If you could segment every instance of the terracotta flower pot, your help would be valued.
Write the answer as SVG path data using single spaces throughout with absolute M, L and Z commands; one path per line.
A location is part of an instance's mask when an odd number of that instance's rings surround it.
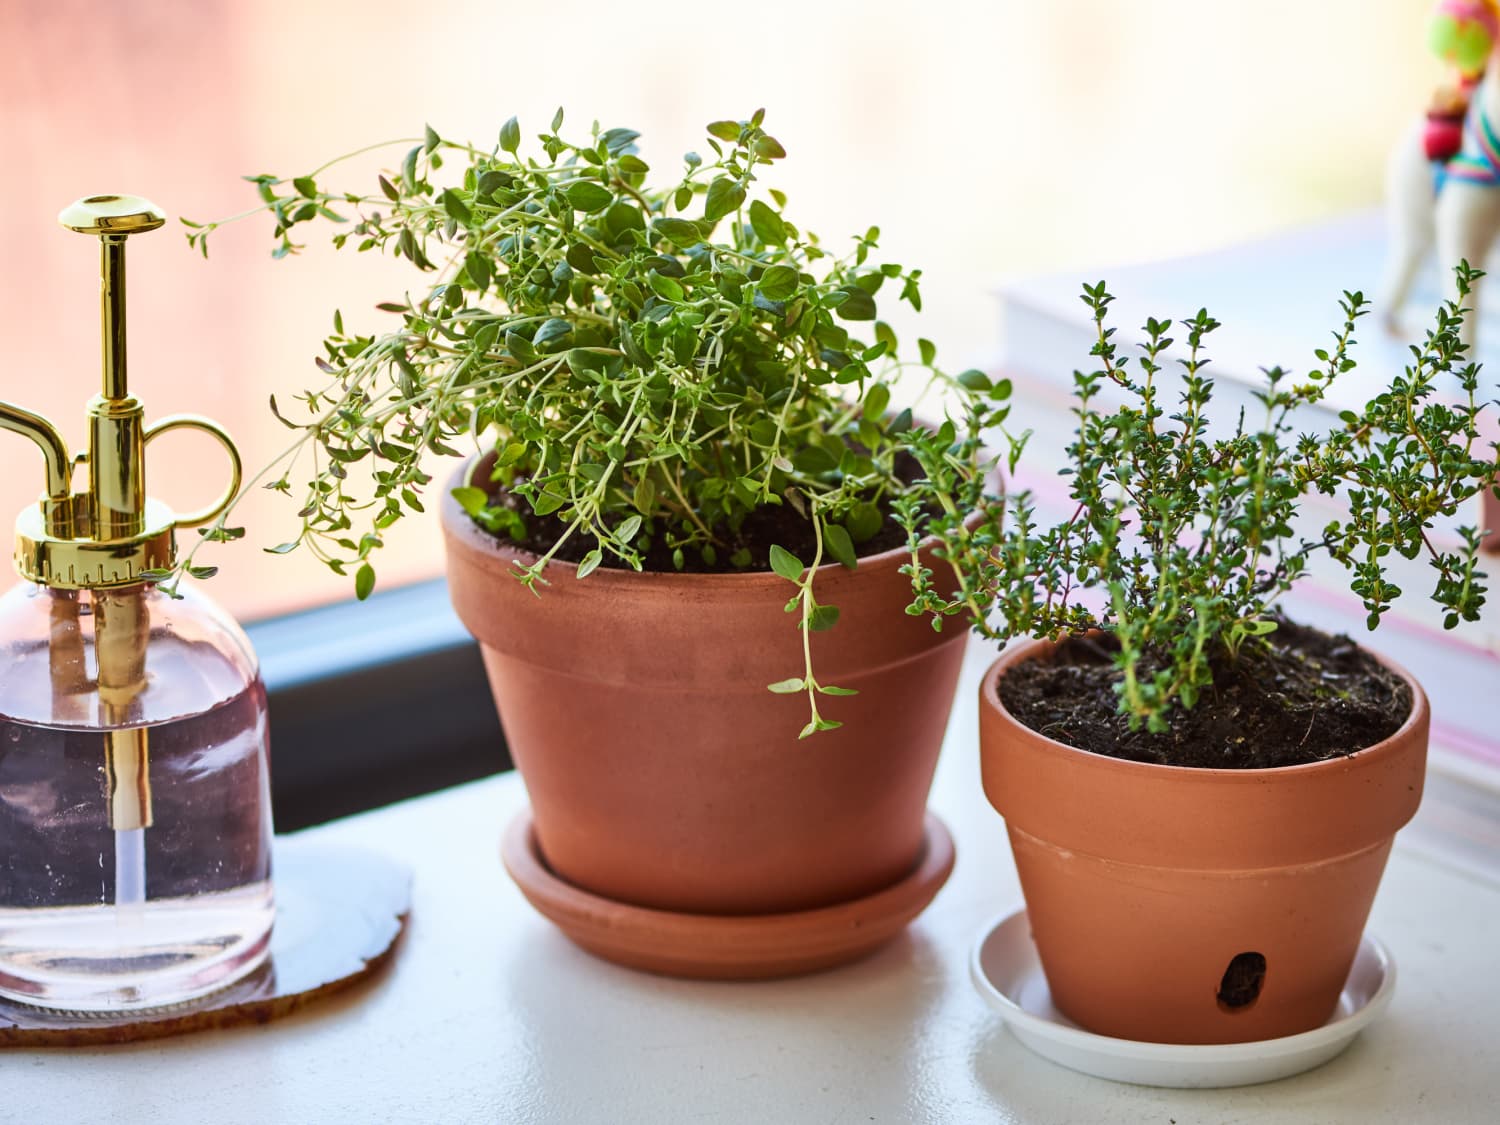
M 814 666 L 820 682 L 857 689 L 853 698 L 822 697 L 819 708 L 845 726 L 799 742 L 808 699 L 769 693 L 766 685 L 801 673 L 801 635 L 784 607 L 794 587 L 772 573 L 720 574 L 639 573 L 603 568 L 578 581 L 573 563 L 549 567 L 549 584 L 537 597 L 512 576 L 534 557 L 478 529 L 450 497 L 444 497 L 443 518 L 451 596 L 459 616 L 479 641 L 509 746 L 530 795 L 537 843 L 551 871 L 575 886 L 615 901 L 673 912 L 746 915 L 804 911 L 872 894 L 904 879 L 923 859 L 925 806 L 961 662 L 965 631 L 934 632 L 926 620 L 904 615 L 911 587 L 899 569 L 910 557 L 901 549 L 862 559 L 855 571 L 825 565 L 817 577 L 817 598 L 842 610 L 835 629 L 812 635 Z
M 1352 756 L 1306 765 L 1262 770 L 1223 770 L 1169 767 L 1118 760 L 1066 746 L 1024 727 L 1006 711 L 997 692 L 1000 678 L 1019 661 L 1049 658 L 1054 646 L 1035 641 L 1006 651 L 982 682 L 980 727 L 983 785 L 990 802 L 1005 817 L 1034 937 L 1054 1001 L 1059 1009 L 1088 1030 L 1120 1038 L 1167 1043 L 1230 1043 L 1274 1038 L 1317 1028 L 1332 1015 L 1361 936 L 1396 831 L 1416 813 L 1423 786 L 1429 719 L 1426 697 L 1407 672 L 1386 662 L 1412 686 L 1413 710 L 1396 734 Z M 1249 970 L 1225 996 L 1226 975 L 1235 959 Z M 1263 967 L 1257 994 L 1253 976 Z

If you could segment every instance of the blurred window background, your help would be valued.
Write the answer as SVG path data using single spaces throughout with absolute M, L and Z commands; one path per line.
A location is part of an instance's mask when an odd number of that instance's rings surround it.
M 53 222 L 68 201 L 101 191 L 145 194 L 172 215 L 207 221 L 255 206 L 247 174 L 303 175 L 330 157 L 388 138 L 421 137 L 423 126 L 488 145 L 512 113 L 532 135 L 563 105 L 575 136 L 592 120 L 640 129 L 643 156 L 669 171 L 712 119 L 746 116 L 760 105 L 790 156 L 766 180 L 789 193 L 791 218 L 833 242 L 878 223 L 891 259 L 924 268 L 925 313 L 896 327 L 933 338 L 951 368 L 988 363 L 999 346 L 994 288 L 1004 276 L 1072 270 L 1097 277 L 1102 266 L 1206 250 L 1378 203 L 1386 150 L 1423 108 L 1439 73 L 1424 44 L 1432 0 L 979 0 L 931 3 L 783 0 L 644 8 L 601 0 L 429 0 L 419 5 L 382 0 L 130 0 L 7 0 L 0 8 L 0 195 L 8 218 L 0 232 L 0 396 L 52 416 L 78 443 L 82 404 L 98 385 L 97 251 Z M 131 383 L 153 417 L 182 410 L 209 414 L 234 430 L 253 471 L 283 449 L 286 433 L 266 408 L 317 378 L 312 363 L 337 305 L 351 330 L 383 326 L 373 304 L 415 283 L 402 268 L 317 244 L 295 260 L 271 261 L 270 223 L 264 216 L 217 232 L 206 263 L 190 251 L 177 224 L 130 246 Z M 265 492 L 241 507 L 245 541 L 206 547 L 198 561 L 221 567 L 212 592 L 244 618 L 349 596 L 351 586 L 300 554 L 276 559 L 258 550 L 294 536 L 296 502 Z M 150 490 L 182 508 L 207 502 L 219 484 L 217 447 L 177 434 L 151 447 Z M 394 528 L 380 565 L 382 587 L 440 572 L 441 543 L 431 520 Z M 37 496 L 42 464 L 27 442 L 0 442 L 0 517 Z M 364 191 L 380 159 L 350 166 Z

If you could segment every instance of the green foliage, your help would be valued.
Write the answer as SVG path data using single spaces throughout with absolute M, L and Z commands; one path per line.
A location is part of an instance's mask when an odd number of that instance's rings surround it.
M 302 546 L 339 574 L 354 573 L 361 598 L 375 586 L 372 556 L 390 527 L 423 506 L 427 456 L 493 444 L 502 504 L 481 487 L 460 488 L 455 497 L 478 524 L 521 541 L 547 516 L 563 524 L 555 543 L 517 576 L 533 588 L 565 542 L 586 542 L 578 578 L 607 563 L 638 568 L 653 547 L 684 567 L 690 557 L 748 566 L 744 553 L 725 550 L 752 511 L 788 504 L 812 524 L 819 550 L 806 568 L 783 549 L 772 565 L 792 582 L 807 668 L 798 683 L 812 704 L 811 730 L 831 726 L 817 714 L 817 695 L 839 692 L 816 684 L 806 634 L 831 625 L 838 611 L 815 600 L 812 577 L 825 556 L 852 567 L 856 546 L 879 531 L 886 505 L 907 488 L 895 468 L 911 432 L 910 412 L 888 417 L 889 383 L 910 366 L 940 378 L 931 344 L 922 341 L 919 362 L 899 360 L 895 333 L 878 315 L 899 300 L 920 308 L 919 271 L 875 259 L 879 229 L 871 227 L 845 251 L 833 251 L 787 217 L 781 192 L 759 190 L 760 173 L 786 152 L 763 128 L 763 113 L 708 126 L 710 159 L 688 152 L 681 171 L 652 187 L 632 129 L 592 127 L 582 139 L 561 136 L 562 112 L 530 147 L 513 117 L 490 149 L 451 141 L 429 128 L 367 192 L 333 189 L 325 173 L 339 161 L 292 179 L 249 177 L 274 223 L 275 257 L 296 254 L 308 226 L 330 226 L 334 246 L 405 259 L 424 282 L 415 294 L 379 305 L 399 322 L 384 331 L 347 330 L 339 313 L 317 363 L 326 381 L 273 412 L 293 432 L 293 446 L 261 477 L 265 487 L 298 496 L 300 532 L 278 552 Z M 189 224 L 188 240 L 205 253 L 217 223 Z
M 1083 288 L 1096 325 L 1095 371 L 1074 373 L 1076 427 L 1064 470 L 1075 507 L 1066 522 L 1039 527 L 1030 494 L 994 496 L 983 489 L 987 464 L 979 434 L 1005 422 L 1006 408 L 975 395 L 966 419 L 967 437 L 956 449 L 940 435 L 917 435 L 910 441 L 928 476 L 895 504 L 913 543 L 933 533 L 959 587 L 945 596 L 913 551 L 914 614 L 931 614 L 935 628 L 957 614 L 993 640 L 1027 635 L 1054 639 L 1096 628 L 1117 637 L 1120 707 L 1136 725 L 1164 731 L 1172 707 L 1190 708 L 1211 685 L 1210 656 L 1236 655 L 1274 630 L 1273 603 L 1303 575 L 1313 552 L 1326 551 L 1349 570 L 1351 589 L 1363 600 L 1372 630 L 1400 591 L 1386 577 L 1389 555 L 1427 556 L 1437 576 L 1432 597 L 1444 609 L 1447 628 L 1477 617 L 1486 591 L 1476 563 L 1480 534 L 1466 527 L 1461 550 L 1439 551 L 1425 533 L 1437 517 L 1450 517 L 1497 481 L 1496 449 L 1479 441 L 1478 367 L 1464 358 L 1462 299 L 1479 273 L 1464 265 L 1457 270 L 1460 298 L 1444 306 L 1404 374 L 1359 412 L 1345 411 L 1330 430 L 1298 435 L 1293 427 L 1351 367 L 1354 323 L 1368 310 L 1360 293 L 1344 294 L 1342 326 L 1331 350 L 1318 350 L 1319 367 L 1299 382 L 1279 368 L 1268 370 L 1258 426 L 1243 417 L 1228 431 L 1210 433 L 1208 410 L 1215 384 L 1206 373 L 1205 341 L 1218 324 L 1203 311 L 1177 325 L 1186 343 L 1177 408 L 1168 417 L 1158 385 L 1173 341 L 1171 321 L 1148 320 L 1139 357 L 1120 355 L 1107 322 L 1111 298 L 1103 284 Z M 1313 491 L 1344 498 L 1349 515 L 1329 522 L 1317 540 L 1300 539 L 1292 530 L 1301 502 Z M 1455 377 L 1467 399 L 1454 405 L 1434 397 L 1438 377 Z M 1123 395 L 1124 403 L 1111 411 L 1098 405 L 1104 388 Z M 1023 435 L 1009 442 L 1012 468 L 1026 441 Z M 963 515 L 978 510 L 983 518 L 966 524 Z M 1092 608 L 1079 599 L 1093 590 Z

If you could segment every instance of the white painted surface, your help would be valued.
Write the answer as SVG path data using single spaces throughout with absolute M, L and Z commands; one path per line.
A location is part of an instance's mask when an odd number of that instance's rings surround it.
M 1316 1071 L 1271 1085 L 1235 1090 L 1179 1091 L 1120 1085 L 1080 1075 L 1032 1055 L 991 1014 L 968 980 L 967 955 L 980 930 L 1020 898 L 1002 827 L 980 792 L 975 746 L 977 680 L 988 655 L 976 647 L 971 652 L 932 804 L 952 828 L 960 851 L 953 879 L 905 938 L 859 965 L 801 980 L 743 985 L 676 982 L 616 969 L 575 949 L 526 905 L 498 866 L 500 828 L 526 799 L 514 776 L 483 782 L 313 830 L 307 835 L 389 851 L 416 865 L 415 914 L 393 972 L 369 989 L 265 1027 L 104 1050 L 0 1052 L 0 1121 L 145 1123 L 524 1122 L 593 1123 L 760 1122 L 769 1123 L 941 1122 L 1114 1123 L 1489 1123 L 1500 1119 L 1499 885 L 1397 845 L 1371 923 L 1401 968 L 1391 1009 L 1343 1055 Z

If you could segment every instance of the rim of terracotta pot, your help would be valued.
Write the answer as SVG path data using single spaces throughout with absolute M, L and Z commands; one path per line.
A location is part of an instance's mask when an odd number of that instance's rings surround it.
M 1416 812 L 1423 788 L 1429 717 L 1428 702 L 1420 684 L 1404 668 L 1380 655 L 1376 658 L 1406 681 L 1412 690 L 1412 710 L 1395 733 L 1362 750 L 1316 762 L 1257 769 L 1207 768 L 1127 761 L 1070 746 L 1027 727 L 1005 709 L 997 688 L 1005 671 L 1052 648 L 1052 641 L 1033 641 L 1007 650 L 986 673 L 981 686 L 980 746 L 982 783 L 989 802 L 1005 819 L 1009 830 L 1075 852 L 1126 864 L 1244 872 L 1318 863 L 1384 845 Z
M 1109 772 L 1134 777 L 1150 775 L 1178 781 L 1211 780 L 1217 784 L 1264 785 L 1269 778 L 1285 778 L 1338 768 L 1357 758 L 1367 761 L 1392 754 L 1411 732 L 1429 721 L 1429 702 L 1420 682 L 1399 663 L 1367 645 L 1357 646 L 1407 683 L 1412 692 L 1412 707 L 1406 719 L 1396 731 L 1372 745 L 1347 754 L 1312 762 L 1286 766 L 1243 769 L 1168 765 L 1115 758 L 1068 745 L 1028 727 L 1008 711 L 998 693 L 999 680 L 1008 669 L 1057 647 L 1057 642 L 1033 639 L 1006 648 L 984 674 L 981 689 L 984 701 L 1009 722 L 1045 745 L 1047 752 Z
M 685 572 L 654 570 L 637 571 L 627 568 L 600 565 L 587 578 L 600 591 L 610 586 L 652 582 L 667 586 L 696 586 L 709 583 L 729 589 L 754 589 L 765 586 L 786 589 L 786 580 L 771 570 L 720 572 Z M 451 495 L 455 487 L 470 487 L 474 471 L 485 461 L 495 456 L 494 450 L 470 456 L 451 477 L 441 501 L 441 518 L 445 531 L 463 544 L 486 553 L 498 554 L 534 562 L 542 556 L 521 546 L 501 539 L 480 527 Z M 874 554 L 858 556 L 856 568 L 850 570 L 837 561 L 822 562 L 814 574 L 843 574 L 851 576 L 867 571 L 886 568 L 898 561 L 904 564 L 912 554 L 907 546 L 903 544 Z M 550 579 L 571 575 L 578 564 L 553 558 L 542 571 Z M 921 541 L 918 548 L 926 550 L 936 541 L 930 537 Z

